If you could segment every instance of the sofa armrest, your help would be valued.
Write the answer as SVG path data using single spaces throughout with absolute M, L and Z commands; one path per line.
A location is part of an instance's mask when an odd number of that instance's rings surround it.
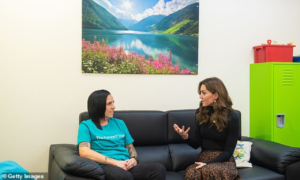
M 261 166 L 272 170 L 279 173 L 284 174 L 284 173 L 289 165 L 294 163 L 298 161 L 300 161 L 300 148 L 297 148 L 291 147 L 274 142 L 270 141 L 252 138 L 248 140 L 252 143 L 251 157 L 250 161 L 255 165 Z
M 104 171 L 103 170 L 100 165 L 93 161 L 87 158 L 81 157 L 79 155 L 76 145 L 71 146 L 61 145 L 51 145 L 50 150 L 50 154 L 54 155 L 52 160 L 56 162 L 61 169 L 65 172 L 71 175 L 95 179 L 100 180 L 105 179 Z

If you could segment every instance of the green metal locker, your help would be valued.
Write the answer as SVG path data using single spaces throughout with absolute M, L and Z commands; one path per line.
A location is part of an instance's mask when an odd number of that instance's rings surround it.
M 274 141 L 286 145 L 296 147 L 300 147 L 300 63 L 256 63 L 250 65 L 250 137 Z

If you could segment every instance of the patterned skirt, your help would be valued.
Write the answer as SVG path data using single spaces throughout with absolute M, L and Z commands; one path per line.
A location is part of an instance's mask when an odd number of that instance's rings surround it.
M 197 165 L 195 164 L 191 165 L 186 169 L 185 174 L 185 180 L 240 180 L 236 166 L 236 162 L 232 156 L 229 161 L 225 162 L 221 162 L 213 163 L 208 164 L 199 169 L 195 169 Z M 203 162 L 205 163 L 216 157 L 223 152 L 219 151 L 204 151 L 199 154 L 199 162 Z

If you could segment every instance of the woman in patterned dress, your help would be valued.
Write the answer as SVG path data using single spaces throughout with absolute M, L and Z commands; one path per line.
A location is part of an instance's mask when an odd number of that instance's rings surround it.
M 215 77 L 208 78 L 200 82 L 198 87 L 198 91 L 201 100 L 200 105 L 196 112 L 195 125 L 195 131 L 191 137 L 187 134 L 190 128 L 185 129 L 185 127 L 180 128 L 177 124 L 174 124 L 174 129 L 182 138 L 186 140 L 187 144 L 196 149 L 201 146 L 202 150 L 198 157 L 198 161 L 188 167 L 185 173 L 185 180 L 227 180 L 240 179 L 238 173 L 233 155 L 234 150 L 238 139 L 240 130 L 239 127 L 239 117 L 232 108 L 232 102 L 229 96 L 226 88 L 222 81 Z

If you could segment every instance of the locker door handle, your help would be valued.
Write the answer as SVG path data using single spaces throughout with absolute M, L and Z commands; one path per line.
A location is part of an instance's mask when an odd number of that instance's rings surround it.
M 278 114 L 276 115 L 277 127 L 279 128 L 283 128 L 285 125 L 285 114 Z

